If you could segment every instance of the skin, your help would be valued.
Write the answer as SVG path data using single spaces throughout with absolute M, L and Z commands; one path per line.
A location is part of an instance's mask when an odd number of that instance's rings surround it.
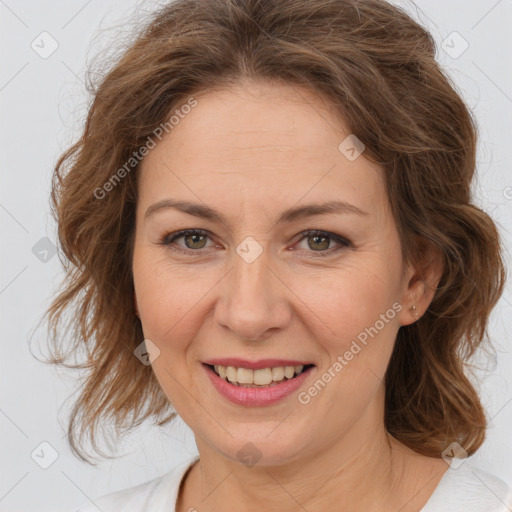
M 415 267 L 402 265 L 400 241 L 385 191 L 382 170 L 362 155 L 352 162 L 337 148 L 349 134 L 325 100 L 308 89 L 296 86 L 246 82 L 236 87 L 197 94 L 198 105 L 144 158 L 140 175 L 133 262 L 136 307 L 146 339 L 151 339 L 161 352 L 151 365 L 166 396 L 194 433 L 200 457 L 181 484 L 177 511 L 217 512 L 234 502 L 238 511 L 338 510 L 341 503 L 344 511 L 414 512 L 425 504 L 449 466 L 441 458 L 422 457 L 387 434 L 384 423 L 384 376 L 399 328 L 417 320 L 408 310 L 414 304 L 419 317 L 427 309 L 442 271 L 439 266 L 425 269 L 421 280 Z M 201 363 L 213 357 L 280 358 L 310 361 L 317 365 L 300 390 L 306 390 L 346 352 L 359 333 L 376 322 L 396 302 L 403 307 L 313 400 L 303 406 L 295 393 L 271 406 L 249 408 L 228 402 L 212 386 Z M 279 214 L 288 207 L 343 199 L 368 214 L 338 213 L 312 216 L 281 224 L 275 222 Z M 226 223 L 202 219 L 169 207 L 144 217 L 150 205 L 169 198 L 205 204 L 224 215 Z M 250 265 L 235 250 L 249 235 L 257 241 L 263 252 Z M 250 441 L 262 455 L 255 466 L 244 466 L 236 453 Z M 166 245 L 161 243 L 168 234 L 184 229 L 201 229 L 208 232 L 206 239 L 188 235 Z M 345 237 L 351 243 L 347 248 L 333 240 L 301 235 L 311 228 Z

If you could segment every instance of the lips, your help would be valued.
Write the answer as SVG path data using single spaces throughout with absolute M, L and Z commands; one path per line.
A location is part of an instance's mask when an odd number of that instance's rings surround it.
M 268 359 L 256 361 L 250 361 L 236 358 L 211 359 L 202 364 L 210 381 L 219 393 L 230 402 L 247 407 L 266 406 L 279 402 L 299 389 L 316 368 L 314 364 L 305 361 L 276 359 Z M 280 374 L 285 370 L 289 376 Z
M 264 359 L 255 361 L 251 361 L 239 358 L 218 358 L 205 361 L 203 363 L 212 366 L 218 365 L 226 367 L 230 366 L 238 368 L 245 368 L 254 370 L 275 367 L 298 366 L 300 365 L 305 366 L 314 364 L 310 361 L 275 359 Z

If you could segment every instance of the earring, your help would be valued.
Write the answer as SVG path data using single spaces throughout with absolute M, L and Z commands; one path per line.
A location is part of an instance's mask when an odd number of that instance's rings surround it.
M 416 312 L 416 306 L 414 305 L 409 308 L 409 312 L 412 316 L 416 316 L 416 317 L 420 315 Z

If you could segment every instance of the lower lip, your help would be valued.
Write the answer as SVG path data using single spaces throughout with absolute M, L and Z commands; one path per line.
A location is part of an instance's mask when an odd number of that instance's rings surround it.
M 294 378 L 270 387 L 256 387 L 252 388 L 233 385 L 222 379 L 208 366 L 203 364 L 206 372 L 212 383 L 219 393 L 227 399 L 236 404 L 251 407 L 271 405 L 283 399 L 291 394 L 299 388 L 315 367 L 313 366 L 309 368 L 298 376 Z

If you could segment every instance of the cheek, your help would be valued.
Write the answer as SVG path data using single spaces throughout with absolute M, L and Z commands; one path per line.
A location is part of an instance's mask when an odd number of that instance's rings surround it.
M 189 303 L 199 299 L 199 295 L 203 280 L 198 275 L 188 271 L 186 267 L 180 267 L 171 265 L 166 257 L 153 249 L 147 249 L 143 247 L 134 251 L 133 268 L 134 286 L 141 317 L 149 325 L 159 325 L 163 322 L 170 324 L 174 318 L 184 316 Z
M 355 336 L 360 331 L 373 324 L 392 307 L 398 296 L 398 289 L 394 277 L 387 272 L 375 270 L 376 265 L 367 264 L 356 267 L 338 269 L 316 275 L 306 280 L 300 279 L 298 295 L 305 306 L 312 311 L 307 316 L 311 317 L 314 312 L 326 333 L 341 339 L 346 339 L 348 335 Z M 395 317 L 393 310 L 389 316 Z M 304 307 L 304 314 L 308 310 Z
M 198 329 L 204 320 L 198 316 L 204 315 L 205 304 L 208 299 L 208 293 L 213 291 L 219 274 L 206 269 L 201 270 L 185 266 L 171 265 L 165 258 L 155 255 L 153 251 L 140 250 L 138 254 L 134 254 L 133 276 L 139 312 L 145 338 L 149 339 L 159 347 L 161 357 L 154 364 L 155 372 L 163 365 L 167 368 L 183 368 L 183 359 L 194 355 L 187 349 L 197 334 Z
M 296 320 L 310 330 L 312 337 L 325 346 L 328 351 L 344 352 L 345 347 L 350 346 L 351 341 L 370 328 L 391 308 L 397 296 L 397 286 L 387 261 L 375 250 L 356 254 L 335 268 L 304 268 L 300 273 L 292 272 L 287 276 L 284 269 L 283 282 L 288 283 L 289 293 L 283 288 L 284 299 L 295 312 Z M 166 351 L 176 351 L 190 342 L 204 320 L 205 315 L 215 308 L 216 293 L 215 288 L 220 282 L 224 272 L 217 265 L 178 265 L 170 263 L 166 256 L 143 247 L 135 251 L 133 271 L 138 305 L 145 336 L 159 345 L 164 345 Z M 385 335 L 392 332 L 395 322 L 388 322 L 380 331 Z
M 308 306 L 321 320 L 322 331 L 312 333 L 316 341 L 321 346 L 326 356 L 317 378 L 327 383 L 325 392 L 317 393 L 322 396 L 317 403 L 318 407 L 327 404 L 333 425 L 339 425 L 340 421 L 347 427 L 356 418 L 360 417 L 370 402 L 381 387 L 393 348 L 399 326 L 398 321 L 398 314 L 401 309 L 392 280 L 383 279 L 381 273 L 361 272 L 353 271 L 331 282 L 330 287 L 323 293 L 307 289 L 304 296 L 309 298 Z M 304 403 L 315 398 L 317 390 L 309 388 L 302 397 Z M 304 312 L 311 319 L 315 316 Z
M 192 322 L 197 311 L 201 296 L 196 287 L 195 292 L 188 293 L 181 288 L 175 279 L 171 283 L 157 277 L 156 279 L 149 278 L 137 288 L 137 294 L 140 316 L 145 336 L 167 350 L 176 348 L 186 342 L 187 325 Z
M 319 330 L 312 333 L 329 358 L 321 372 L 328 372 L 337 376 L 335 388 L 349 401 L 354 396 L 372 395 L 385 373 L 399 326 L 398 317 L 401 306 L 397 300 L 398 290 L 394 276 L 390 274 L 385 265 L 367 264 L 369 265 L 332 272 L 330 280 L 317 279 L 314 286 L 303 288 L 302 298 L 308 307 L 303 309 L 302 314 L 315 322 Z

